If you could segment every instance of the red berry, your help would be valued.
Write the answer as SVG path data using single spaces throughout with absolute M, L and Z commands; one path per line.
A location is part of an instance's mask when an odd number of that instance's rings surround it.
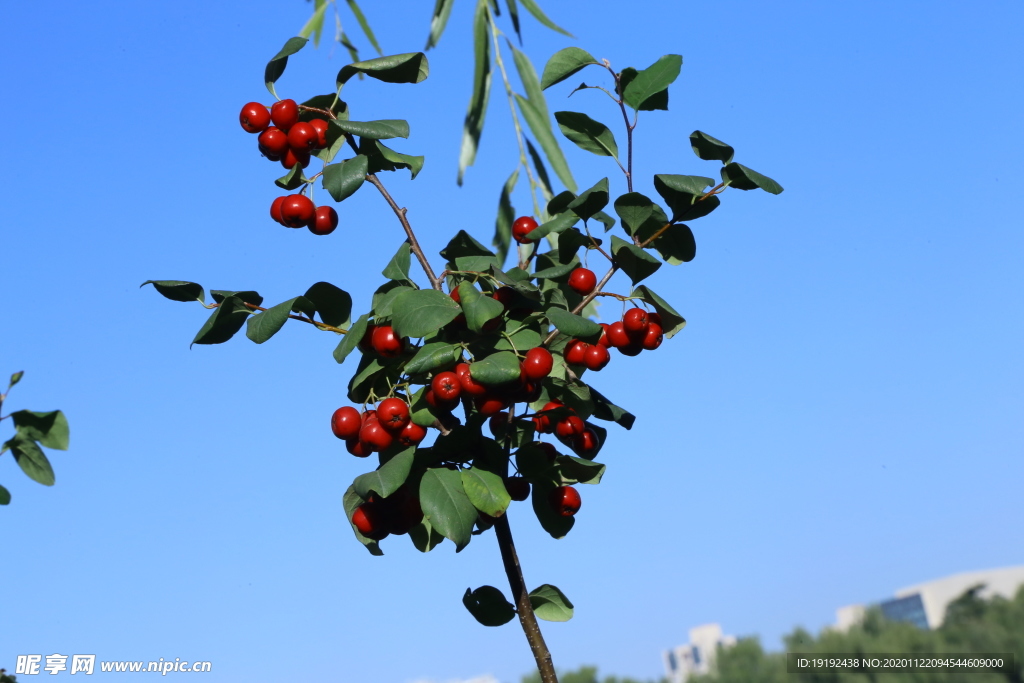
M 588 459 L 592 459 L 596 454 L 600 446 L 600 442 L 596 431 L 587 427 L 584 432 L 573 439 L 572 446 L 574 451 L 581 457 Z
M 611 345 L 617 348 L 620 348 L 629 344 L 630 339 L 625 330 L 623 322 L 618 321 L 609 325 L 607 329 L 607 338 Z
M 572 365 L 579 365 L 583 364 L 587 350 L 590 345 L 578 340 L 570 340 L 564 353 L 564 357 L 566 362 Z
M 547 349 L 540 347 L 529 349 L 522 364 L 523 373 L 530 379 L 539 380 L 548 376 L 553 367 L 553 358 L 551 354 Z
M 373 334 L 376 329 L 376 326 L 372 322 L 367 324 L 366 331 L 357 346 L 361 351 L 365 353 L 373 350 L 372 338 Z
M 530 484 L 528 480 L 520 476 L 513 476 L 504 478 L 504 485 L 512 500 L 517 501 L 524 501 L 529 497 L 530 491 Z
M 611 342 L 608 335 L 609 325 L 604 323 L 599 323 L 603 330 L 599 340 L 598 341 L 598 345 L 608 348 L 612 346 Z
M 549 495 L 549 502 L 552 508 L 559 516 L 570 517 L 576 514 L 579 510 L 581 506 L 581 499 L 579 494 L 573 487 L 567 486 L 561 486 L 553 489 Z
M 451 299 L 458 303 L 461 303 L 461 296 L 458 289 L 457 284 L 451 291 L 449 295 Z
M 619 352 L 624 355 L 632 357 L 640 354 L 643 350 L 642 342 L 631 342 L 623 346 L 617 347 Z
M 551 418 L 547 415 L 542 415 L 538 418 L 540 422 L 537 432 L 546 433 L 552 433 L 553 429 L 553 426 L 551 422 Z M 542 408 L 541 412 L 563 407 L 563 404 L 559 402 L 548 402 Z
M 364 503 L 357 507 L 352 516 L 352 523 L 360 533 L 374 540 L 381 540 L 388 535 L 385 523 L 384 515 L 380 514 L 378 507 L 379 504 L 368 503 Z
M 470 369 L 468 364 L 461 363 L 456 366 L 455 371 L 463 390 L 470 396 L 477 397 L 482 396 L 487 393 L 487 387 L 472 378 Z
M 512 235 L 516 242 L 523 244 L 527 244 L 535 241 L 525 236 L 539 226 L 534 218 L 527 216 L 523 216 L 516 219 L 512 227 Z
M 501 287 L 491 294 L 492 298 L 504 304 L 505 310 L 509 310 L 516 297 L 516 292 L 512 287 L 504 286 L 506 287 Z
M 650 322 L 647 333 L 642 343 L 643 348 L 646 350 L 654 350 L 658 348 L 663 341 L 663 331 L 661 325 L 653 322 Z
M 346 440 L 346 447 L 350 454 L 361 458 L 368 457 L 373 451 L 370 445 L 364 443 L 357 438 Z
M 443 402 L 453 401 L 459 398 L 462 390 L 462 386 L 456 373 L 449 371 L 446 371 L 436 374 L 431 383 L 431 388 L 434 393 L 436 398 Z
M 504 399 L 492 396 L 482 396 L 474 399 L 474 404 L 477 409 L 483 416 L 488 417 L 495 415 L 508 407 L 508 402 Z
M 311 200 L 304 195 L 298 194 L 293 194 L 285 197 L 281 205 L 281 213 L 283 225 L 293 228 L 299 228 L 309 223 L 315 216 L 315 212 L 316 208 Z
M 338 224 L 338 215 L 334 208 L 329 206 L 321 206 L 316 208 L 315 213 L 314 220 L 306 226 L 313 234 L 320 235 L 327 235 L 334 231 Z
M 432 407 L 438 410 L 445 411 L 450 411 L 459 405 L 460 402 L 458 398 L 455 399 L 443 400 L 438 397 L 431 387 L 426 389 L 424 396 L 426 402 Z
M 380 451 L 385 450 L 390 447 L 394 439 L 393 435 L 385 429 L 378 419 L 366 419 L 360 430 L 359 435 L 359 441 L 368 445 L 375 451 Z
M 411 421 L 409 421 L 398 436 L 398 440 L 403 446 L 410 447 L 418 444 L 426 437 L 426 429 Z
M 565 418 L 556 425 L 555 430 L 556 435 L 563 438 L 569 438 L 577 436 L 585 431 L 585 424 L 579 416 L 574 414 Z
M 283 219 L 281 211 L 282 210 L 282 206 L 286 198 L 285 196 L 280 196 L 273 200 L 270 210 L 270 214 L 273 220 L 283 225 Z
M 328 146 L 326 136 L 329 126 L 328 122 L 322 119 L 313 119 L 308 123 L 317 131 L 317 139 L 315 148 L 320 149 L 326 148 Z
M 610 360 L 610 354 L 606 347 L 599 345 L 589 345 L 585 351 L 583 364 L 591 371 L 598 371 L 604 368 Z
M 402 344 L 401 340 L 394 332 L 392 326 L 379 326 L 374 329 L 371 342 L 373 348 L 377 353 L 386 358 L 394 358 L 401 354 Z
M 289 147 L 280 161 L 283 167 L 290 170 L 298 163 L 302 168 L 306 168 L 310 162 L 310 154 L 307 152 L 296 152 L 293 148 Z
M 646 335 L 649 324 L 647 313 L 644 309 L 638 308 L 633 308 L 626 311 L 623 317 L 623 326 L 626 333 L 632 341 L 642 341 Z
M 258 133 L 265 130 L 271 122 L 271 114 L 264 105 L 254 102 L 249 102 L 242 107 L 239 117 L 240 123 L 243 129 L 250 133 Z
M 362 421 L 360 414 L 356 409 L 350 406 L 345 406 L 338 409 L 333 413 L 331 421 L 332 432 L 337 438 L 346 440 L 355 438 L 358 436 Z
M 660 314 L 656 312 L 648 312 L 648 319 L 649 323 L 656 324 L 663 328 L 664 326 Z
M 581 295 L 586 296 L 593 292 L 597 283 L 597 278 L 594 272 L 585 268 L 577 268 L 571 274 L 568 281 L 568 285 L 575 291 Z
M 318 135 L 316 130 L 313 126 L 306 122 L 300 122 L 293 125 L 288 133 L 288 142 L 290 147 L 297 152 L 309 152 L 316 146 Z
M 269 127 L 258 136 L 258 144 L 262 152 L 269 156 L 277 157 L 277 160 L 284 156 L 289 148 L 288 137 L 284 132 L 275 127 Z
M 410 414 L 408 405 L 403 400 L 396 397 L 393 397 L 382 400 L 377 408 L 377 417 L 381 424 L 385 429 L 393 434 L 401 433 L 409 423 Z
M 276 127 L 286 132 L 288 132 L 292 126 L 299 122 L 299 111 L 298 106 L 294 100 L 286 99 L 277 102 L 273 105 L 270 111 L 270 117 Z

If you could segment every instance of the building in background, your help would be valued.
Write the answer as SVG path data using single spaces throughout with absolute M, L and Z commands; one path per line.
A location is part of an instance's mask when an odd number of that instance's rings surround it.
M 735 636 L 724 636 L 719 623 L 699 625 L 689 630 L 689 643 L 663 652 L 663 661 L 670 683 L 684 683 L 690 675 L 705 674 L 710 671 L 715 659 L 718 646 L 727 647 L 736 643 Z
M 961 573 L 898 590 L 894 597 L 876 604 L 887 619 L 912 623 L 922 629 L 934 629 L 942 625 L 948 604 L 971 588 L 980 585 L 979 597 L 987 599 L 997 595 L 1010 599 L 1024 583 L 1024 566 Z M 845 631 L 862 620 L 866 609 L 865 605 L 857 604 L 839 608 L 836 612 L 836 623 L 833 629 Z

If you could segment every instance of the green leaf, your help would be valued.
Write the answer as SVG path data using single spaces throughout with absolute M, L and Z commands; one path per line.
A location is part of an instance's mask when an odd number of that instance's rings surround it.
M 665 201 L 671 212 L 674 221 L 682 220 L 690 215 L 698 198 L 704 194 L 706 188 L 710 187 L 714 183 L 711 178 L 700 176 L 690 176 L 667 174 L 659 174 L 654 176 L 654 184 L 655 188 Z M 712 196 L 708 200 L 716 198 Z
M 297 304 L 301 304 L 300 300 L 305 297 L 297 297 L 270 308 L 264 312 L 253 314 L 247 321 L 246 336 L 255 343 L 261 344 L 268 340 L 282 328 L 289 318 L 293 307 Z M 305 300 L 309 310 L 313 310 L 312 302 Z
M 511 499 L 500 476 L 492 472 L 474 467 L 461 470 L 461 476 L 464 489 L 470 501 L 479 511 L 492 517 L 498 517 L 504 514 L 510 503 Z
M 518 8 L 516 0 L 506 0 L 506 3 L 514 30 L 522 45 L 522 37 L 519 17 Z
M 569 37 L 573 37 L 572 34 L 561 28 L 549 19 L 534 0 L 522 0 L 522 4 L 539 22 L 548 28 Z
M 493 627 L 500 626 L 512 620 L 516 614 L 514 606 L 507 601 L 500 590 L 488 585 L 473 590 L 467 589 L 463 597 L 463 603 L 467 609 L 476 620 L 483 625 Z
M 183 302 L 199 301 L 205 304 L 204 290 L 199 284 L 191 282 L 174 280 L 162 281 L 157 281 L 149 280 L 141 284 L 140 288 L 148 284 L 152 284 L 157 291 L 166 298 L 176 301 Z
M 432 526 L 428 520 L 424 517 L 421 522 L 414 526 L 409 532 L 409 536 L 414 545 L 419 551 L 424 553 L 428 552 L 445 540 L 443 536 Z
M 10 414 L 18 434 L 26 439 L 36 441 L 49 448 L 61 450 L 67 450 L 69 446 L 69 426 L 66 418 L 62 411 L 40 412 L 21 410 Z
M 337 119 L 348 120 L 348 110 L 347 103 L 339 97 L 333 92 L 328 94 L 315 96 L 301 103 L 304 107 L 308 107 L 332 112 Z M 301 121 L 310 121 L 314 119 L 330 120 L 330 117 L 326 117 L 321 113 L 300 108 L 300 112 L 299 117 Z
M 701 131 L 697 130 L 690 135 L 691 147 L 696 155 L 703 160 L 717 160 L 727 164 L 732 161 L 734 154 L 734 148 L 727 144 Z
M 459 257 L 455 259 L 455 270 L 464 271 L 475 271 L 486 272 L 493 268 L 497 267 L 498 263 L 496 257 L 480 255 L 482 256 L 469 256 Z
M 534 511 L 541 525 L 553 538 L 558 539 L 565 537 L 574 526 L 575 518 L 571 516 L 565 517 L 558 514 L 552 509 L 548 498 L 555 487 L 553 483 L 542 479 L 538 480 L 534 479 L 532 482 L 531 500 Z
M 368 538 L 359 532 L 359 531 L 351 522 L 352 517 L 357 507 L 366 501 L 355 491 L 355 486 L 350 486 L 343 496 L 343 505 L 347 519 L 356 537 L 367 549 L 372 555 L 379 556 L 384 554 L 380 548 L 378 542 Z
M 644 195 L 636 192 L 620 195 L 614 202 L 614 209 L 622 221 L 623 227 L 630 236 L 636 235 L 640 229 L 651 217 L 658 206 Z
M 372 491 L 385 499 L 405 483 L 412 468 L 416 447 L 411 447 L 397 453 L 374 471 L 360 475 L 353 481 L 353 487 L 358 494 L 365 499 Z
M 415 52 L 383 57 L 357 62 L 347 65 L 340 70 L 337 77 L 337 86 L 339 90 L 355 75 L 361 73 L 378 80 L 389 83 L 420 83 L 429 76 L 429 65 L 425 54 L 421 52 Z
M 462 312 L 458 303 L 442 292 L 430 289 L 406 292 L 397 297 L 393 303 L 392 326 L 398 336 L 415 338 L 428 336 L 450 322 Z
M 410 130 L 406 120 L 380 120 L 364 122 L 334 119 L 328 123 L 348 134 L 357 135 L 364 138 L 375 139 L 409 138 Z
M 304 296 L 313 303 L 315 309 L 324 323 L 334 327 L 340 327 L 347 323 L 350 319 L 352 304 L 352 298 L 348 293 L 332 284 L 327 282 L 316 282 L 305 292 Z
M 579 259 L 573 254 L 568 262 L 564 263 L 553 263 L 547 252 L 538 257 L 536 264 L 538 269 L 534 272 L 533 277 L 539 279 L 558 279 L 568 275 L 569 273 L 580 265 Z M 559 244 L 561 247 L 562 242 L 560 237 Z
M 666 89 L 649 96 L 649 97 L 634 108 L 641 111 L 668 110 L 668 90 Z M 619 87 L 621 91 L 625 91 L 638 74 L 637 70 L 631 67 L 627 67 L 620 73 L 619 82 Z
M 560 472 L 566 484 L 581 483 L 594 485 L 599 484 L 606 470 L 606 465 L 581 458 L 567 455 L 559 455 L 556 460 Z
M 594 388 L 590 386 L 590 393 L 594 408 L 592 416 L 598 419 L 615 422 L 629 431 L 635 422 L 635 416 L 624 409 L 614 404 Z
M 283 176 L 275 180 L 275 184 L 285 190 L 293 190 L 309 182 L 308 178 L 304 175 L 301 164 L 297 163 Z
M 364 182 L 368 169 L 368 158 L 361 154 L 343 162 L 324 166 L 322 180 L 323 187 L 331 194 L 335 201 L 340 202 L 347 198 L 357 191 Z
M 554 171 L 565 187 L 574 192 L 578 187 L 573 177 L 563 153 L 554 135 L 549 118 L 540 113 L 530 101 L 516 93 L 516 101 L 523 116 Z
M 401 281 L 389 281 L 385 283 L 374 293 L 372 301 L 372 314 L 376 319 L 389 318 L 393 312 L 393 304 L 395 299 L 405 292 L 417 289 L 416 287 L 408 286 Z M 404 283 L 409 283 L 409 281 L 404 281 Z
M 772 179 L 733 161 L 724 166 L 722 170 L 723 181 L 729 181 L 731 187 L 744 190 L 762 189 L 770 193 L 779 195 L 783 190 L 782 186 Z
M 600 65 L 596 58 L 586 51 L 576 47 L 570 47 L 558 51 L 549 59 L 544 68 L 540 83 L 542 89 L 546 89 L 566 79 L 589 65 Z
M 9 491 L 4 487 L 0 484 L 0 505 L 8 505 L 11 500 L 11 495 Z
M 427 387 L 423 387 L 414 394 L 410 403 L 411 421 L 422 427 L 431 427 L 437 419 L 432 409 L 425 399 L 425 395 Z
M 20 382 L 24 374 L 24 371 L 19 371 L 12 374 L 9 380 L 9 384 L 8 389 L 9 390 L 14 386 Z
M 537 175 L 537 177 L 541 184 L 541 193 L 544 198 L 550 198 L 553 194 L 550 179 L 543 161 L 530 139 L 524 136 L 527 149 Z M 553 131 L 551 134 L 552 141 L 554 141 Z
M 481 360 L 469 364 L 471 377 L 478 382 L 487 386 L 498 386 L 518 380 L 520 376 L 520 363 L 516 354 L 510 351 L 502 351 L 492 354 Z
M 204 324 L 191 344 L 216 344 L 226 342 L 239 331 L 251 313 L 242 298 L 232 295 L 223 299 L 213 313 Z
M 421 347 L 405 366 L 406 373 L 411 375 L 428 373 L 450 367 L 456 363 L 461 355 L 463 349 L 460 345 L 441 342 L 431 342 Z
M 391 280 L 402 281 L 409 279 L 409 272 L 411 261 L 411 245 L 407 242 L 403 242 L 399 247 L 396 253 L 382 272 L 383 276 Z
M 537 240 L 552 233 L 561 233 L 573 226 L 579 222 L 579 217 L 573 213 L 566 213 L 558 214 L 555 218 L 541 224 L 527 235 L 531 240 Z
M 299 33 L 299 37 L 308 38 L 313 35 L 314 45 L 318 47 L 323 25 L 324 14 L 328 4 L 326 0 L 317 0 L 314 12 Z
M 685 327 L 686 321 L 674 308 L 654 292 L 647 286 L 641 285 L 632 291 L 632 296 L 638 295 L 647 303 L 654 307 L 662 319 L 665 338 L 671 338 Z
M 35 441 L 19 433 L 3 444 L 9 448 L 21 469 L 32 479 L 46 486 L 52 486 L 55 482 L 55 476 L 51 465 L 43 452 Z
M 559 262 L 564 263 L 572 263 L 576 254 L 581 246 L 587 246 L 589 249 L 593 244 L 590 238 L 585 235 L 579 230 L 574 227 L 559 234 L 557 249 Z M 578 263 L 578 258 L 574 260 Z
M 356 322 L 351 325 L 333 353 L 333 356 L 337 363 L 343 363 L 345 359 L 352 351 L 356 349 L 366 332 L 369 315 L 365 314 L 358 318 Z
M 608 178 L 606 177 L 581 194 L 567 205 L 567 208 L 572 211 L 583 220 L 587 220 L 603 209 L 609 201 Z
M 639 109 L 648 99 L 666 89 L 679 75 L 682 64 L 682 56 L 671 54 L 662 57 L 649 67 L 638 72 L 636 76 L 623 88 L 623 96 L 625 103 L 635 109 Z
M 414 179 L 422 169 L 425 162 L 425 156 L 415 156 L 403 154 L 391 149 L 379 141 L 374 141 L 376 149 L 380 157 L 390 163 L 385 165 L 375 158 L 375 170 L 383 170 L 394 171 L 402 168 L 409 169 L 411 174 L 411 179 Z
M 460 230 L 439 254 L 448 261 L 454 263 L 457 258 L 467 256 L 488 256 L 493 257 L 496 255 L 476 240 L 464 230 Z
M 363 13 L 355 0 L 347 0 L 350 9 L 353 13 L 359 25 L 367 39 L 379 55 L 384 56 L 379 44 Z
M 550 321 L 562 334 L 588 342 L 593 343 L 599 339 L 603 331 L 600 325 L 592 321 L 559 308 L 551 307 L 544 313 Z
M 616 236 L 612 236 L 612 252 L 616 263 L 630 278 L 634 285 L 652 274 L 660 267 L 661 263 L 643 249 L 621 239 Z
M 672 265 L 676 265 L 694 260 L 696 253 L 696 245 L 694 235 L 688 226 L 682 223 L 674 223 L 664 233 L 652 242 L 651 246 L 657 250 L 664 260 Z M 641 240 L 647 234 L 646 230 L 641 232 Z M 655 233 L 651 230 L 650 234 Z
M 469 282 L 462 282 L 458 287 L 460 299 L 460 304 L 466 316 L 466 322 L 472 332 L 479 333 L 487 322 L 502 315 L 505 306 L 500 302 L 482 293 Z
M 478 515 L 477 511 L 465 493 L 460 472 L 444 468 L 430 468 L 423 476 L 420 484 L 419 497 L 424 514 L 433 528 L 456 544 L 456 552 L 460 551 L 470 542 L 472 529 Z
M 556 195 L 549 200 L 546 207 L 546 211 L 553 216 L 563 213 L 569 210 L 569 206 L 576 198 L 576 194 L 567 190 Z
M 275 83 L 284 72 L 290 55 L 294 54 L 303 48 L 309 40 L 303 37 L 293 37 L 288 40 L 282 48 L 267 64 L 265 70 L 265 82 L 266 86 L 272 95 L 276 98 L 278 97 L 275 88 Z
M 511 231 L 511 226 L 515 219 L 515 211 L 511 201 L 511 195 L 517 183 L 519 174 L 518 165 L 503 186 L 499 199 L 498 211 L 495 226 L 495 233 L 492 244 L 497 251 L 498 264 L 504 264 L 512 242 Z
M 430 31 L 425 49 L 427 50 L 436 47 L 444 31 L 450 16 L 454 0 L 436 0 L 434 9 L 430 25 Z
M 546 100 L 536 73 L 530 60 L 526 55 L 517 49 L 508 40 L 508 44 L 512 52 L 515 65 L 528 100 L 546 121 L 549 117 Z
M 549 584 L 544 584 L 530 592 L 529 597 L 536 616 L 547 621 L 562 622 L 570 620 L 574 612 L 574 606 L 558 588 Z
M 491 84 L 491 65 L 489 29 L 487 6 L 488 0 L 478 0 L 473 21 L 474 51 L 474 67 L 473 88 L 463 126 L 463 134 L 459 157 L 457 183 L 461 187 L 466 169 L 474 163 L 484 123 Z
M 584 114 L 577 112 L 561 111 L 554 114 L 556 120 L 562 133 L 571 141 L 581 148 L 597 155 L 610 156 L 617 159 L 618 151 L 614 136 L 608 127 Z

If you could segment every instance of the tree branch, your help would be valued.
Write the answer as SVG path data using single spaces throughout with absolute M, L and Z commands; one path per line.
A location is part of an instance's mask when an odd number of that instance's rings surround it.
M 366 180 L 375 186 L 391 207 L 406 233 L 412 251 L 422 267 L 434 290 L 442 291 L 441 281 L 434 273 L 430 264 L 420 246 L 406 215 L 406 209 L 399 207 L 375 174 L 371 173 L 366 175 Z

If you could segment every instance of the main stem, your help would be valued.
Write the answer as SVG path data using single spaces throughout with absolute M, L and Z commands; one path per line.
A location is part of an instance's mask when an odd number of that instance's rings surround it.
M 506 513 L 495 520 L 494 527 L 504 566 L 515 603 L 520 622 L 534 656 L 543 683 L 558 683 L 557 676 L 552 662 L 552 658 L 541 632 L 526 588 Z

